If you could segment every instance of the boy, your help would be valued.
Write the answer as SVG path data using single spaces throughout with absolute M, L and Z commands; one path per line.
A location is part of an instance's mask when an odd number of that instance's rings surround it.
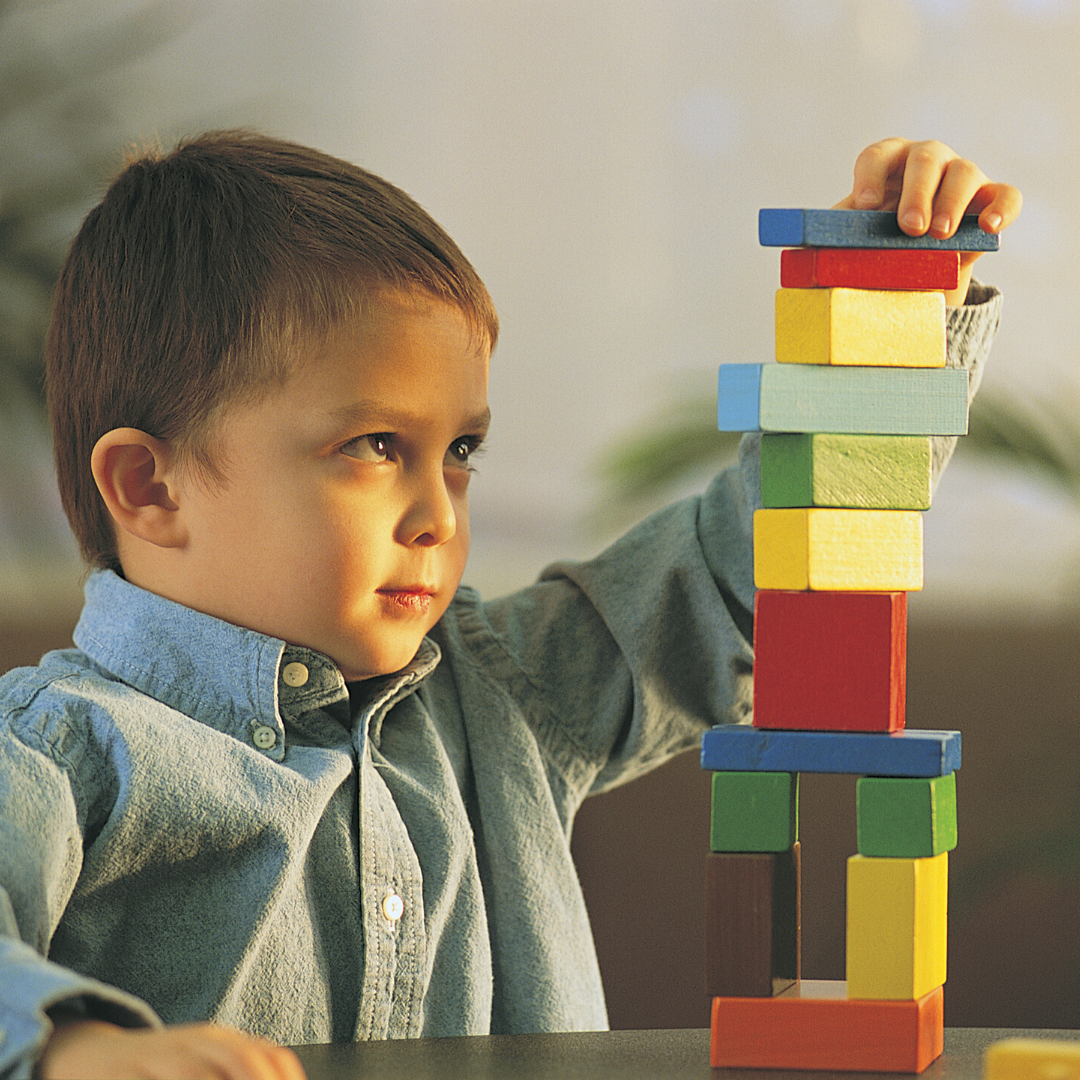
M 458 586 L 467 556 L 469 464 L 487 429 L 486 376 L 498 323 L 485 287 L 451 240 L 406 195 L 370 174 L 311 150 L 251 135 L 224 132 L 130 164 L 80 230 L 59 283 L 47 352 L 47 381 L 62 499 L 92 572 L 74 648 L 0 681 L 0 1073 L 59 1075 L 298 1076 L 298 1062 L 274 1043 L 605 1027 L 602 989 L 567 840 L 575 811 L 586 794 L 628 779 L 692 744 L 706 725 L 749 720 L 752 592 L 748 525 L 756 496 L 753 447 L 702 496 L 659 513 L 590 564 L 555 567 L 521 595 L 486 605 Z M 887 140 L 860 156 L 848 205 L 896 207 L 907 231 L 951 234 L 969 203 L 993 232 L 1016 216 L 1020 198 L 942 146 Z M 972 285 L 971 304 L 950 314 L 950 360 L 977 375 L 997 322 L 997 294 Z

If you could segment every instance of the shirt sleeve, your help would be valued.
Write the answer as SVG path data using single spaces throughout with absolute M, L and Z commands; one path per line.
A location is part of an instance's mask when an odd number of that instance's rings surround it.
M 50 938 L 70 897 L 81 865 L 82 839 L 78 812 L 70 775 L 56 761 L 63 753 L 45 737 L 44 723 L 29 723 L 29 730 L 16 731 L 8 720 L 0 715 L 0 1078 L 29 1078 L 54 1026 L 48 1011 L 62 1005 L 68 1015 L 83 1015 L 125 1026 L 158 1025 L 159 1021 L 148 1005 L 123 992 L 50 962 L 47 957 Z M 52 738 L 62 744 L 63 736 L 50 724 Z
M 973 400 L 981 383 L 986 359 L 1000 322 L 1002 295 L 997 289 L 972 280 L 964 306 L 947 308 L 947 343 L 946 366 L 966 369 L 968 373 L 968 403 Z M 932 487 L 935 488 L 958 443 L 957 436 L 937 436 L 932 439 Z
M 493 637 L 485 644 L 485 661 L 517 687 L 516 698 L 565 776 L 576 777 L 584 795 L 626 781 L 695 743 L 703 730 L 711 725 L 752 722 L 753 511 L 760 505 L 759 436 L 746 436 L 736 465 L 719 474 L 702 496 L 683 501 L 647 519 L 592 561 L 553 564 L 534 587 L 478 608 L 478 615 Z M 1000 317 L 1000 293 L 974 282 L 966 305 L 947 312 L 948 365 L 968 369 L 973 396 Z M 951 455 L 956 440 L 935 440 L 935 471 L 939 474 Z

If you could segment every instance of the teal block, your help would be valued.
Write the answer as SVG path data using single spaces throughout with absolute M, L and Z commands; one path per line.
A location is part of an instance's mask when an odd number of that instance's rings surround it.
M 920 858 L 936 856 L 957 847 L 955 772 L 941 776 L 921 778 L 861 777 L 856 786 L 857 840 L 859 854 L 866 856 L 888 858 Z
M 714 772 L 712 783 L 712 820 L 710 838 L 710 850 L 715 853 L 774 853 L 787 851 L 797 839 L 798 774 L 783 772 L 721 772 Z
M 901 435 L 966 435 L 968 374 L 962 369 L 891 368 L 774 363 L 759 365 L 725 364 L 718 368 L 718 427 L 728 431 L 808 432 Z

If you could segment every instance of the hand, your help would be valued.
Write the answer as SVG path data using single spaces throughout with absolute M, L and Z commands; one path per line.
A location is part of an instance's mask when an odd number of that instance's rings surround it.
M 945 238 L 954 234 L 964 213 L 978 214 L 980 226 L 989 233 L 998 233 L 1018 217 L 1022 203 L 1021 193 L 1010 185 L 990 181 L 975 164 L 959 157 L 950 147 L 935 141 L 919 142 L 890 138 L 867 147 L 856 159 L 852 192 L 836 208 L 855 209 L 896 210 L 900 229 L 909 235 Z M 957 289 L 946 293 L 946 302 L 953 305 L 965 303 L 972 267 L 980 252 L 962 252 L 960 280 Z
M 304 1071 L 293 1051 L 238 1031 L 209 1024 L 186 1025 L 160 1029 L 128 1029 L 97 1021 L 76 1021 L 57 1028 L 47 1044 L 35 1074 L 43 1080 L 113 1080 L 118 1077 L 154 1080 L 304 1080 Z

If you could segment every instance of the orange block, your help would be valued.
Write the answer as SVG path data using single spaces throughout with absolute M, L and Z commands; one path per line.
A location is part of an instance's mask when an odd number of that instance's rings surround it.
M 844 981 L 803 981 L 774 998 L 713 998 L 711 1033 L 711 1065 L 715 1068 L 750 1068 L 920 1073 L 943 1052 L 943 990 L 940 986 L 916 1001 L 847 1000 Z

